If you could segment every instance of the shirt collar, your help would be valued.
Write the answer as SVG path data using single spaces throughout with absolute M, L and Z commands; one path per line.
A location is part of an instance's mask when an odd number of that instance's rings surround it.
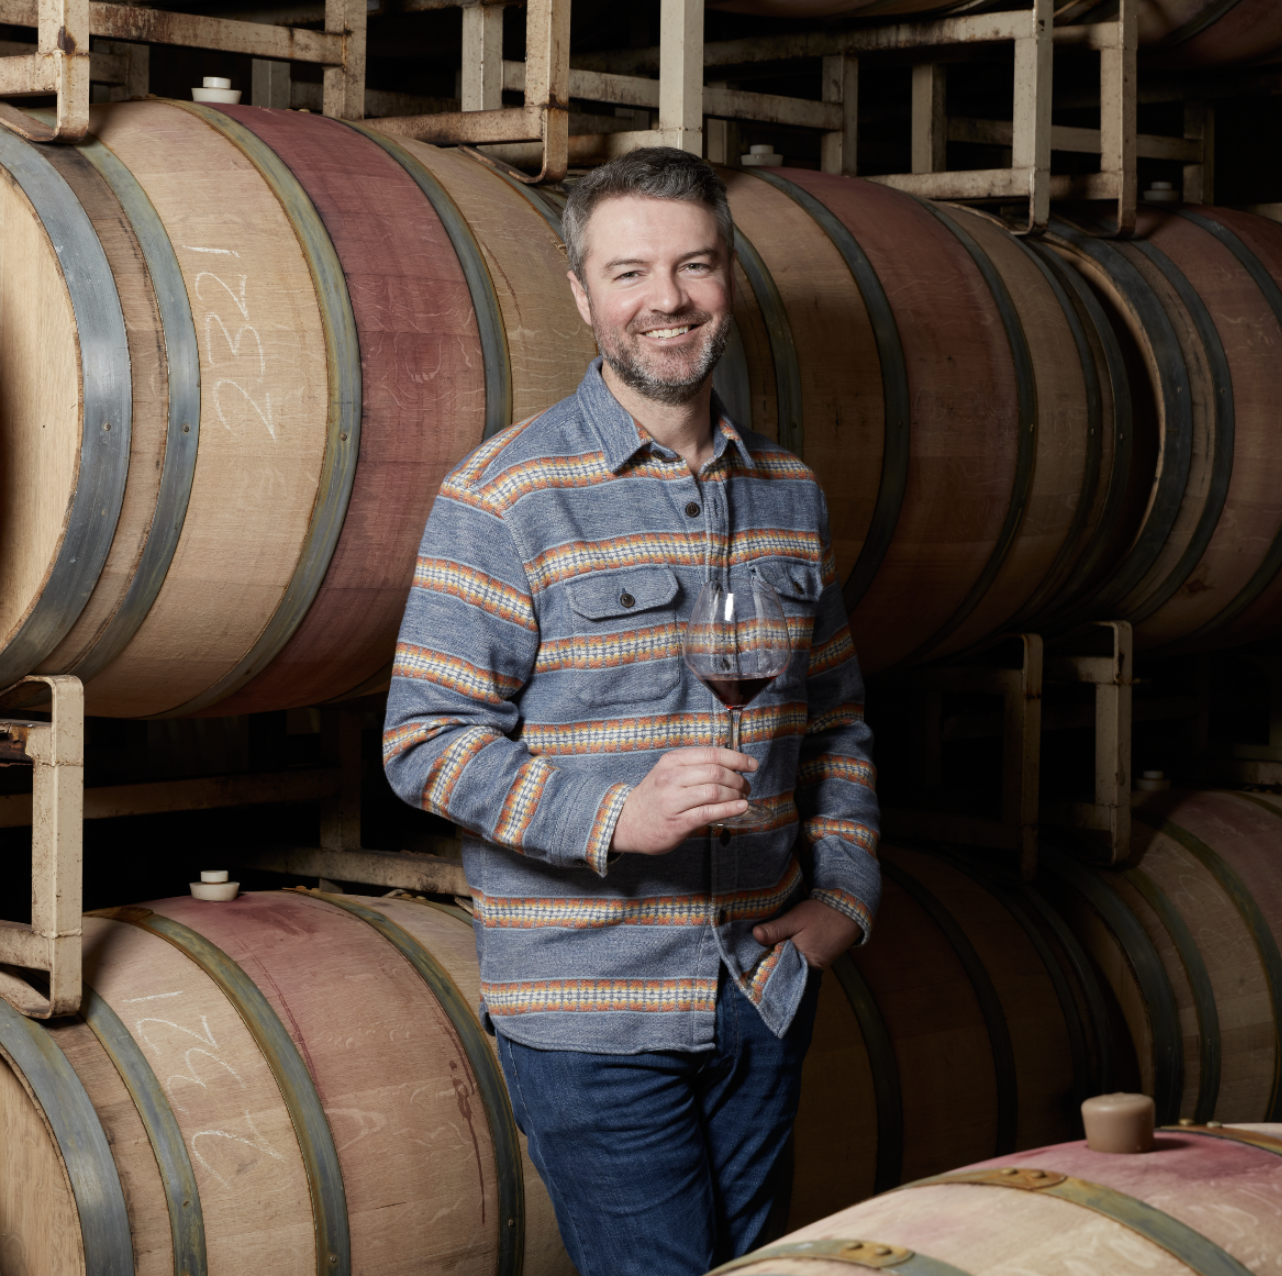
M 577 393 L 580 410 L 596 432 L 601 443 L 607 466 L 612 473 L 618 473 L 629 460 L 644 448 L 651 447 L 660 454 L 671 455 L 668 450 L 656 443 L 618 402 L 605 384 L 601 374 L 602 359 L 599 355 L 590 365 Z M 732 420 L 715 389 L 711 398 L 711 415 L 717 423 L 713 431 L 713 457 L 720 460 L 728 444 L 736 446 L 744 467 L 752 468 L 754 462 L 738 428 Z

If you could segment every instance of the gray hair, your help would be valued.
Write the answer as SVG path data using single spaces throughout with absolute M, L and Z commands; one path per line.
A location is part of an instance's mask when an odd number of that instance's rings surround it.
M 571 269 L 585 286 L 583 267 L 587 249 L 586 232 L 591 215 L 599 203 L 608 198 L 630 196 L 705 204 L 712 212 L 720 234 L 730 253 L 734 248 L 734 226 L 724 183 L 708 163 L 691 153 L 672 147 L 647 147 L 631 151 L 593 170 L 571 188 L 562 220 L 563 236 Z

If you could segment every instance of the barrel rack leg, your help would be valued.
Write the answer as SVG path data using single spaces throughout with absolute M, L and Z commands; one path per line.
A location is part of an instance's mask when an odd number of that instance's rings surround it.
M 1053 644 L 1046 657 L 1046 676 L 1048 683 L 1088 684 L 1094 687 L 1095 770 L 1093 800 L 1043 808 L 1042 823 L 1086 831 L 1102 850 L 1104 862 L 1117 864 L 1128 857 L 1130 846 L 1130 818 L 1133 643 L 1132 626 L 1126 622 L 1099 622 Z
M 1008 635 L 967 663 L 917 667 L 880 682 L 878 689 L 909 689 L 917 703 L 928 706 L 926 716 L 914 726 L 928 739 L 944 740 L 952 727 L 965 732 L 968 724 L 961 719 L 943 720 L 943 695 L 995 696 L 1003 703 L 997 732 L 1002 736 L 1002 778 L 998 814 L 993 818 L 940 810 L 889 808 L 883 812 L 884 829 L 890 835 L 1001 849 L 1015 854 L 1021 876 L 1030 881 L 1036 873 L 1040 760 L 1042 674 L 1042 638 L 1037 634 Z M 989 734 L 986 724 L 981 722 L 978 734 Z
M 0 962 L 23 969 L 45 973 L 50 991 L 46 999 L 16 975 L 0 974 L 0 995 L 23 1014 L 40 1020 L 77 1011 L 81 997 L 82 838 L 84 734 L 84 699 L 82 683 L 71 675 L 25 677 L 21 683 L 43 682 L 52 690 L 52 721 L 0 720 L 0 762 L 33 765 L 31 924 L 0 921 Z

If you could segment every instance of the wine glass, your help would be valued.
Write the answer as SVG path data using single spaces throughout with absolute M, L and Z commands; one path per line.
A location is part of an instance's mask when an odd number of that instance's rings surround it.
M 741 711 L 787 667 L 791 653 L 787 622 L 778 596 L 770 584 L 754 572 L 742 581 L 710 581 L 702 588 L 686 628 L 683 643 L 683 657 L 688 667 L 729 710 L 729 749 L 739 752 Z M 743 814 L 714 822 L 714 827 L 761 828 L 768 824 L 770 815 L 751 803 Z

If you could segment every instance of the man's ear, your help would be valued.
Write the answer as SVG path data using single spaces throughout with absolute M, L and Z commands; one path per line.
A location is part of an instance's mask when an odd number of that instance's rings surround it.
M 592 322 L 590 304 L 587 292 L 579 278 L 573 270 L 568 270 L 567 277 L 579 312 L 584 322 L 591 328 Z

